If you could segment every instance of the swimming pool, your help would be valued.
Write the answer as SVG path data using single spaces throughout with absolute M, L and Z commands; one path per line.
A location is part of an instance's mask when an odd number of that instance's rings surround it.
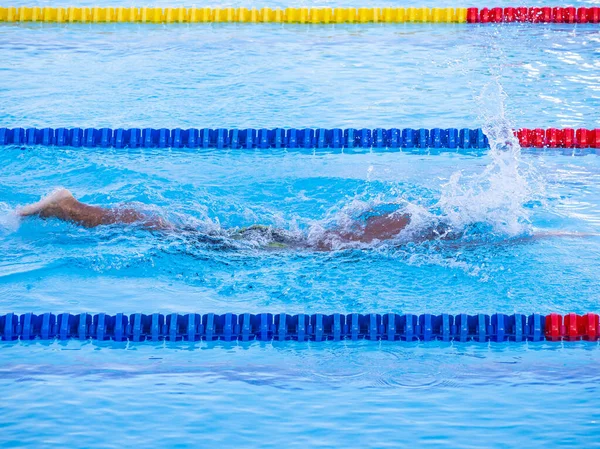
M 597 312 L 600 237 L 517 240 L 533 231 L 599 232 L 600 163 L 596 155 L 566 156 L 562 150 L 526 151 L 517 159 L 513 153 L 400 151 L 137 149 L 6 146 L 0 149 L 0 300 L 4 312 L 281 313 L 540 313 Z M 129 446 L 151 442 L 158 446 L 385 447 L 438 445 L 444 447 L 593 446 L 599 435 L 596 401 L 600 355 L 596 342 L 531 343 L 387 342 L 127 342 L 34 341 L 0 344 L 3 447 L 67 443 L 74 447 Z M 404 24 L 390 25 L 104 25 L 0 24 L 2 126 L 74 127 L 436 128 L 482 127 L 496 132 L 504 127 L 599 127 L 598 26 L 561 24 L 463 25 Z M 400 202 L 426 221 L 440 214 L 468 233 L 468 242 L 409 244 L 398 242 L 330 252 L 269 250 L 252 241 L 237 242 L 236 249 L 226 251 L 174 235 L 165 236 L 129 228 L 111 227 L 88 230 L 56 221 L 26 220 L 19 224 L 10 212 L 62 185 L 86 202 L 107 206 L 130 201 L 182 225 L 206 229 L 241 227 L 259 223 L 307 233 L 356 217 L 370 208 Z M 264 6 L 288 6 L 267 1 Z

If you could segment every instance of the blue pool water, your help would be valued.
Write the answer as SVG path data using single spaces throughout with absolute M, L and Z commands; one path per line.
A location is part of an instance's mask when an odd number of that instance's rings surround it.
M 550 151 L 503 151 L 443 154 L 389 152 L 133 150 L 3 147 L 0 151 L 0 306 L 3 312 L 216 312 L 502 313 L 598 312 L 600 233 L 600 159 L 594 155 L 578 157 Z M 14 447 L 68 444 L 72 447 L 125 447 L 152 443 L 159 447 L 240 447 L 379 447 L 428 446 L 450 447 L 595 446 L 600 436 L 597 401 L 600 360 L 598 343 L 396 343 L 388 342 L 156 343 L 41 342 L 0 344 L 1 446 Z M 508 127 L 599 127 L 600 86 L 597 26 L 547 25 L 472 26 L 462 25 L 345 25 L 341 26 L 219 25 L 200 26 L 1 24 L 0 29 L 0 126 L 221 127 L 484 127 L 493 137 Z M 237 241 L 235 249 L 226 251 L 176 235 L 160 235 L 129 227 L 86 229 L 56 221 L 16 220 L 13 209 L 38 199 L 58 186 L 68 187 L 82 201 L 105 206 L 130 203 L 182 225 L 209 232 L 261 223 L 312 236 L 381 205 L 394 203 L 415 213 L 414 226 L 426 226 L 441 218 L 467 235 L 458 241 L 408 244 L 403 239 L 330 252 L 266 249 L 257 241 Z M 556 232 L 592 234 L 586 237 L 531 238 L 537 233 Z

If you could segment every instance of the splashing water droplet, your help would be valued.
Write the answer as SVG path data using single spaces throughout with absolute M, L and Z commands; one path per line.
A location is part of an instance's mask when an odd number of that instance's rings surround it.
M 10 233 L 14 232 L 19 228 L 20 222 L 20 218 L 15 212 L 8 204 L 4 203 L 0 203 L 0 232 L 5 233 Z
M 482 119 L 485 124 L 483 130 L 488 138 L 490 145 L 489 157 L 491 160 L 481 173 L 465 177 L 461 171 L 454 172 L 443 188 L 438 205 L 446 221 L 453 227 L 464 232 L 472 225 L 483 224 L 500 237 L 512 237 L 531 233 L 530 212 L 524 205 L 534 197 L 539 195 L 543 189 L 542 183 L 538 182 L 533 167 L 524 164 L 521 158 L 521 150 L 518 140 L 514 134 L 512 124 L 505 112 L 505 101 L 507 96 L 497 79 L 485 86 L 478 99 Z

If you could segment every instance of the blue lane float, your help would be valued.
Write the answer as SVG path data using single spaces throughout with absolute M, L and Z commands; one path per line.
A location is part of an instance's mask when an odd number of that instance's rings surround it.
M 565 317 L 564 326 L 562 316 L 555 314 L 548 315 L 464 314 L 375 314 L 291 314 L 279 313 L 172 314 L 110 314 L 66 313 L 22 314 L 8 313 L 0 316 L 0 336 L 3 341 L 54 340 L 105 340 L 138 342 L 151 341 L 210 341 L 214 340 L 231 341 L 257 341 L 287 340 L 304 341 L 349 340 L 428 341 L 432 340 L 451 341 L 542 341 L 548 339 L 555 341 L 568 335 L 570 323 L 579 323 L 577 338 L 593 340 L 599 337 L 598 314 L 588 314 L 584 316 Z M 552 331 L 550 336 L 546 328 Z
M 378 148 L 395 149 L 404 148 L 417 149 L 434 148 L 457 149 L 484 149 L 489 147 L 488 140 L 482 129 L 435 128 L 431 129 L 394 128 L 390 129 L 311 129 L 280 128 L 272 129 L 195 129 L 113 128 L 0 128 L 0 145 L 35 146 L 33 145 L 68 147 L 131 148 L 193 148 L 242 149 L 295 148 L 315 149 L 322 148 Z

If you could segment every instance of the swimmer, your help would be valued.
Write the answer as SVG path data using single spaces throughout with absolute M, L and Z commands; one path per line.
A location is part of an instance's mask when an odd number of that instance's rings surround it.
M 22 217 L 37 216 L 41 218 L 53 218 L 77 224 L 87 228 L 93 228 L 104 225 L 123 224 L 135 224 L 150 231 L 167 232 L 190 232 L 189 228 L 181 229 L 161 217 L 153 216 L 130 207 L 106 208 L 86 204 L 77 200 L 68 189 L 61 188 L 36 203 L 22 207 L 17 213 Z M 308 247 L 312 246 L 320 250 L 332 250 L 333 241 L 340 243 L 361 243 L 366 244 L 394 238 L 410 224 L 410 217 L 407 213 L 391 212 L 385 214 L 371 216 L 365 220 L 364 226 L 356 226 L 351 230 L 329 230 L 313 245 L 308 244 L 305 237 L 280 229 L 268 226 L 256 225 L 245 228 L 232 230 L 227 233 L 228 237 L 238 240 L 265 240 L 270 247 Z
M 77 200 L 68 189 L 61 188 L 36 203 L 18 209 L 18 215 L 22 217 L 37 216 L 41 218 L 53 218 L 77 224 L 87 228 L 117 224 L 134 224 L 150 231 L 169 233 L 174 232 L 191 235 L 197 240 L 209 243 L 222 244 L 224 236 L 236 240 L 264 242 L 264 247 L 275 248 L 311 248 L 322 251 L 329 251 L 341 245 L 354 243 L 369 244 L 394 239 L 410 224 L 411 218 L 409 214 L 398 211 L 369 215 L 362 226 L 358 223 L 349 230 L 334 229 L 326 231 L 314 242 L 309 242 L 304 235 L 269 226 L 255 225 L 239 229 L 231 229 L 222 234 L 203 234 L 189 227 L 180 228 L 160 217 L 148 214 L 130 207 L 106 208 L 86 204 Z M 411 241 L 420 242 L 431 240 L 458 240 L 462 233 L 453 232 L 449 226 L 441 224 L 411 236 Z M 559 231 L 537 232 L 534 236 L 511 239 L 512 243 L 548 237 L 588 237 L 599 236 L 595 233 L 578 233 Z

